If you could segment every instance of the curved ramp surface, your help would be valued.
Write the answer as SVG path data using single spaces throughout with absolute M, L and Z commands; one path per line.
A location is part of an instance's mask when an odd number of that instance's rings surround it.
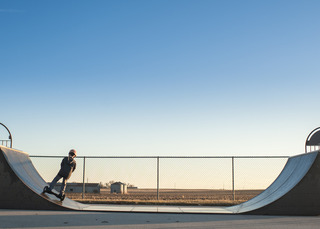
M 319 197 L 320 185 L 320 158 L 317 151 L 306 154 L 302 154 L 289 158 L 283 170 L 274 182 L 262 193 L 250 200 L 236 206 L 228 207 L 229 210 L 235 213 L 260 214 L 285 215 L 320 215 L 320 201 Z
M 46 209 L 55 210 L 80 209 L 84 206 L 81 204 L 66 198 L 64 202 L 59 201 L 59 199 L 52 195 L 42 194 L 42 190 L 47 184 L 36 170 L 31 161 L 28 154 L 24 152 L 7 148 L 1 146 L 0 161 L 0 208 L 11 209 L 31 209 L 48 210 Z
M 31 161 L 28 154 L 24 152 L 6 147 L 0 146 L 0 208 L 7 209 L 53 210 L 73 210 L 96 211 L 138 212 L 184 213 L 236 214 L 300 215 L 320 215 L 320 157 L 318 151 L 299 155 L 289 158 L 284 168 L 278 177 L 264 192 L 252 199 L 244 203 L 235 206 L 225 207 L 156 206 L 118 205 L 89 205 L 78 203 L 67 198 L 62 202 L 52 195 L 42 194 L 43 187 L 47 185 L 45 181 L 36 170 Z

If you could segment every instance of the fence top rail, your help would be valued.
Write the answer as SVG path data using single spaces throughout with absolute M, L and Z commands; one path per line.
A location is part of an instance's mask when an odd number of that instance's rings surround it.
M 262 158 L 260 159 L 269 158 L 288 158 L 291 156 L 77 156 L 77 158 L 99 159 L 108 158 L 112 158 L 116 159 L 119 158 L 136 159 L 134 158 L 141 159 L 203 159 L 208 159 L 212 158 L 221 159 L 243 159 L 250 158 L 257 159 Z M 57 155 L 53 156 L 45 155 L 30 155 L 30 157 L 47 158 L 60 158 L 67 157 L 60 155 L 62 156 Z

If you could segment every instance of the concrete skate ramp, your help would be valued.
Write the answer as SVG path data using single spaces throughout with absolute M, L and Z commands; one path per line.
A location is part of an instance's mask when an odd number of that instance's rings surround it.
M 65 210 L 69 208 L 74 209 L 82 209 L 82 204 L 66 198 L 65 202 L 61 203 L 58 198 L 57 198 L 52 195 L 41 194 L 43 189 L 47 184 L 34 167 L 30 159 L 28 154 L 21 151 L 15 150 L 0 146 L 1 151 L 0 156 L 0 208 L 7 209 L 27 209 L 50 210 Z
M 150 206 L 128 205 L 89 205 L 78 203 L 67 198 L 62 202 L 53 195 L 42 194 L 43 187 L 47 184 L 34 167 L 27 153 L 13 149 L 0 146 L 0 209 L 19 209 L 42 210 L 69 210 L 123 212 L 141 212 L 176 213 L 199 213 L 222 214 L 250 214 L 273 215 L 320 215 L 320 157 L 317 151 L 292 157 L 289 158 L 284 168 L 278 177 L 264 192 L 252 199 L 244 203 L 234 206 L 229 207 L 187 206 Z
M 320 159 L 319 152 L 317 151 L 295 156 L 289 158 L 283 170 L 274 182 L 262 193 L 250 200 L 241 204 L 227 208 L 231 211 L 235 213 L 260 214 L 279 215 L 320 215 L 320 200 L 319 196 L 320 186 Z

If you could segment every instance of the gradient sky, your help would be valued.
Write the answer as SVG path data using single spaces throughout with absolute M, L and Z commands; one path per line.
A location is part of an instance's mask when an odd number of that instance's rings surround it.
M 293 155 L 303 153 L 305 140 L 308 134 L 320 124 L 319 88 L 320 56 L 320 2 L 316 0 L 250 1 L 227 0 L 223 1 L 190 0 L 82 1 L 77 0 L 61 1 L 6 1 L 0 0 L 0 44 L 1 110 L 0 121 L 8 126 L 14 137 L 14 147 L 35 155 L 65 155 L 70 148 L 77 148 L 79 155 L 228 155 Z

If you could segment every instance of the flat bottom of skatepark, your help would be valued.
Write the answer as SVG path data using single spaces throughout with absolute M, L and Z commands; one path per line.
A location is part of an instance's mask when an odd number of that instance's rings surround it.
M 320 216 L 270 216 L 248 215 L 228 215 L 206 214 L 195 214 L 139 213 L 93 212 L 65 211 L 47 211 L 25 210 L 0 210 L 0 228 L 46 228 L 50 229 L 59 228 L 112 228 L 197 228 L 241 228 L 288 228 L 292 229 L 299 228 L 319 228 L 320 222 Z

